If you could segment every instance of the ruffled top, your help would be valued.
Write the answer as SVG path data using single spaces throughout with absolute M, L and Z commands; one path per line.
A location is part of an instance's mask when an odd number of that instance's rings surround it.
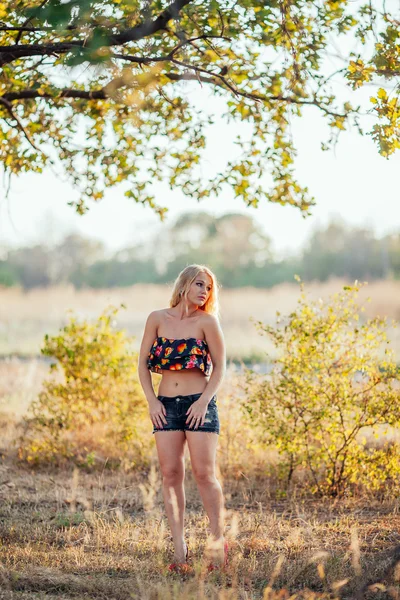
M 198 368 L 207 376 L 210 372 L 212 364 L 211 357 L 206 340 L 191 338 L 175 339 L 171 339 L 163 337 L 156 337 L 148 355 L 147 365 L 150 370 L 157 373 L 162 373 L 163 370 L 178 370 L 194 368 Z

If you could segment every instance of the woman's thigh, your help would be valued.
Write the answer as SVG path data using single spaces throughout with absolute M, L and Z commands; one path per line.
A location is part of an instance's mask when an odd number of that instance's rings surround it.
M 161 470 L 163 475 L 168 476 L 176 476 L 174 475 L 184 476 L 184 452 L 186 440 L 184 431 L 159 431 L 154 433 L 157 451 Z
M 198 477 L 206 477 L 215 475 L 215 467 L 216 451 L 219 437 L 217 433 L 197 431 L 190 431 L 186 430 L 185 432 L 189 450 L 193 474 Z

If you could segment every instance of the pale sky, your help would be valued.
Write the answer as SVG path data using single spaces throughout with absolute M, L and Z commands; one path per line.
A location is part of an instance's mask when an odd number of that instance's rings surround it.
M 111 251 L 134 244 L 155 231 L 160 231 L 184 211 L 204 210 L 216 215 L 238 210 L 255 218 L 272 240 L 274 249 L 278 254 L 298 251 L 315 227 L 328 223 L 332 217 L 339 216 L 351 225 L 369 227 L 378 237 L 388 232 L 398 231 L 400 227 L 399 191 L 400 173 L 400 152 L 386 159 L 380 156 L 370 136 L 361 137 L 356 131 L 342 133 L 335 151 L 321 152 L 320 142 L 327 139 L 327 128 L 317 109 L 309 108 L 302 119 L 292 124 L 293 135 L 298 149 L 296 173 L 301 184 L 307 185 L 317 204 L 312 210 L 312 216 L 304 219 L 296 208 L 263 202 L 256 208 L 248 208 L 227 189 L 218 199 L 207 199 L 200 203 L 184 196 L 179 192 L 171 192 L 167 185 L 157 184 L 157 201 L 170 209 L 163 225 L 150 208 L 138 205 L 123 196 L 124 186 L 107 190 L 104 200 L 92 206 L 86 216 L 77 215 L 67 202 L 78 197 L 72 186 L 59 180 L 50 171 L 39 174 L 25 174 L 13 180 L 9 200 L 5 200 L 5 190 L 0 187 L 0 244 L 25 245 L 45 240 L 56 241 L 71 231 L 78 231 L 87 236 L 103 240 Z M 217 123 L 212 129 L 208 138 L 210 147 L 207 158 L 210 163 L 218 162 L 219 157 L 232 154 L 233 133 L 228 126 Z M 216 102 L 210 94 L 192 89 L 188 93 L 195 94 L 199 103 Z M 359 92 L 365 101 L 376 89 L 369 88 Z

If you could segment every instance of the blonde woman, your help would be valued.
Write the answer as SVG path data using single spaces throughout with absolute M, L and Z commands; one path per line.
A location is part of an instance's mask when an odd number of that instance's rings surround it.
M 218 318 L 218 285 L 215 275 L 206 266 L 194 264 L 186 267 L 176 278 L 169 307 L 151 312 L 147 318 L 139 355 L 139 377 L 148 403 L 162 476 L 162 488 L 166 512 L 172 535 L 176 561 L 169 566 L 169 570 L 187 570 L 188 548 L 184 538 L 184 524 L 185 502 L 184 478 L 185 474 L 184 451 L 187 442 L 194 476 L 209 520 L 214 552 L 214 559 L 208 566 L 209 570 L 227 564 L 228 547 L 224 539 L 224 504 L 221 486 L 215 475 L 216 450 L 220 428 L 216 393 L 225 375 L 225 345 Z M 154 390 L 151 371 L 162 375 L 157 397 Z

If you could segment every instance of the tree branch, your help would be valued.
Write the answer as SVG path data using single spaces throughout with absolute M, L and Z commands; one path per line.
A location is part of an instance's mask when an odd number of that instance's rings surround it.
M 195 74 L 186 73 L 181 75 L 179 74 L 170 73 L 164 74 L 170 79 L 175 81 L 182 80 L 189 80 L 196 81 L 200 80 L 201 82 L 213 84 L 224 89 L 228 88 L 236 95 L 261 102 L 266 102 L 278 100 L 284 102 L 301 105 L 314 105 L 328 115 L 335 117 L 343 117 L 345 115 L 331 111 L 322 105 L 316 100 L 305 100 L 300 98 L 280 95 L 262 96 L 258 94 L 242 92 L 227 82 L 225 77 L 216 73 L 210 73 L 198 67 L 190 67 L 198 72 Z M 214 78 L 207 78 L 200 74 L 202 72 L 207 72 Z M 174 60 L 171 62 L 179 62 Z
M 154 21 L 146 21 L 132 28 L 130 28 L 118 34 L 112 34 L 104 45 L 113 46 L 118 45 L 122 45 L 128 42 L 137 41 L 163 30 L 171 19 L 179 15 L 179 13 L 186 5 L 190 4 L 193 0 L 174 0 L 167 9 L 165 9 Z M 60 54 L 68 52 L 77 47 L 83 47 L 87 44 L 87 40 L 75 40 L 68 42 L 62 42 L 43 45 L 39 44 L 3 46 L 0 46 L 0 67 L 17 59 L 38 55 L 46 55 L 54 53 Z
M 20 100 L 34 99 L 39 97 L 43 98 L 56 100 L 62 98 L 68 98 L 97 99 L 106 99 L 108 96 L 103 89 L 88 91 L 82 90 L 66 89 L 60 90 L 60 93 L 56 95 L 46 92 L 40 92 L 37 90 L 23 90 L 19 92 L 13 92 L 7 93 L 0 97 L 0 101 L 4 99 L 9 101 Z
M 54 31 L 54 28 L 50 27 L 42 27 L 44 28 L 36 27 L 29 27 L 19 26 L 21 27 L 13 26 L 2 26 L 1 28 L 0 26 L 0 31 L 20 31 L 24 32 L 25 31 L 30 32 L 41 31 L 39 32 L 50 31 Z
M 25 21 L 19 31 L 16 39 L 15 42 L 16 45 L 19 44 L 20 39 L 22 36 L 24 31 L 31 20 L 32 20 L 33 16 L 32 16 L 28 18 Z M 42 1 L 38 8 L 37 7 L 37 12 L 49 1 L 47 0 L 42 0 Z
M 225 90 L 229 89 L 236 95 L 241 96 L 261 102 L 279 101 L 299 105 L 311 105 L 315 106 L 327 114 L 334 117 L 343 116 L 330 110 L 321 104 L 316 100 L 305 100 L 300 98 L 280 95 L 262 96 L 256 94 L 246 93 L 242 92 L 228 83 L 224 77 L 218 74 L 210 73 L 201 68 L 195 67 L 196 73 L 165 73 L 164 75 L 172 81 L 198 81 L 216 86 Z M 68 88 L 61 90 L 57 95 L 46 92 L 40 92 L 37 90 L 24 90 L 17 92 L 9 92 L 0 97 L 10 102 L 17 100 L 35 99 L 39 97 L 56 100 L 64 98 L 74 98 L 103 100 L 112 96 L 107 89 L 115 90 L 127 85 L 127 81 L 122 77 L 112 81 L 102 88 L 97 90 L 89 91 L 72 89 Z M 202 73 L 205 72 L 211 76 L 206 78 Z
M 133 63 L 142 64 L 150 64 L 154 62 L 166 62 L 172 60 L 177 51 L 181 48 L 187 44 L 191 44 L 195 41 L 200 40 L 219 39 L 223 39 L 230 42 L 230 38 L 218 35 L 202 35 L 193 38 L 189 38 L 181 42 L 176 46 L 166 55 L 157 57 L 158 56 L 148 57 L 141 57 L 129 55 L 119 54 L 111 54 L 111 57 L 126 60 Z
M 47 157 L 40 148 L 37 147 L 31 138 L 28 132 L 25 128 L 18 115 L 14 114 L 13 108 L 11 102 L 4 98 L 5 97 L 0 97 L 0 103 L 7 108 L 8 112 L 9 112 L 11 117 L 16 121 L 19 129 L 21 130 L 28 141 L 35 150 L 47 158 Z

